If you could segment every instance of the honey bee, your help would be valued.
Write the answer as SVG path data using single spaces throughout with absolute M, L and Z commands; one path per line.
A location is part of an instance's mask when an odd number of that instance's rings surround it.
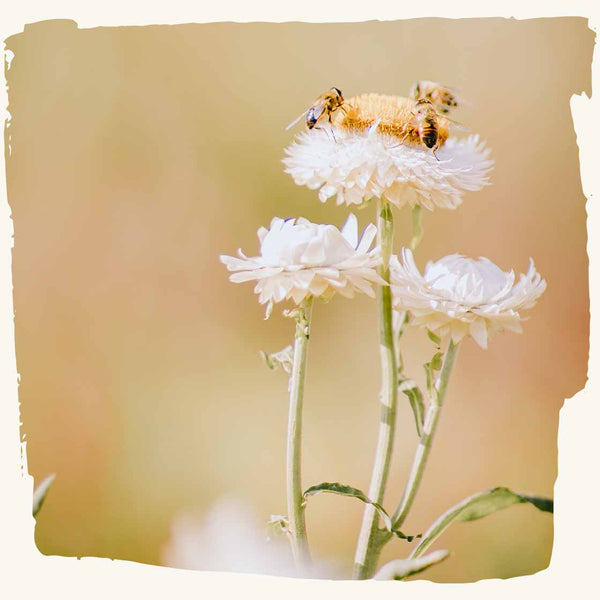
M 414 115 L 412 122 L 416 129 L 421 143 L 428 148 L 432 150 L 435 157 L 435 151 L 440 147 L 440 131 L 438 118 L 438 114 L 432 101 L 425 98 L 421 98 L 415 102 Z
M 338 109 L 343 107 L 344 99 L 341 90 L 333 86 L 330 90 L 318 96 L 310 107 L 286 127 L 286 131 L 295 125 L 304 117 L 306 117 L 306 125 L 309 130 L 314 128 L 320 120 L 326 116 L 330 124 L 332 124 L 332 113 Z
M 438 83 L 430 81 L 418 81 L 411 86 L 409 95 L 413 100 L 417 101 L 421 99 L 426 99 L 431 101 L 438 112 L 442 114 L 449 113 L 451 109 L 459 107 L 459 100 L 452 90 Z

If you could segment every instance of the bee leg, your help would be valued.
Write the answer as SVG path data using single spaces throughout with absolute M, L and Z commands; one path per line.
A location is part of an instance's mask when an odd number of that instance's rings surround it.
M 325 131 L 326 135 L 328 136 L 331 134 L 333 134 L 333 131 L 323 127 L 317 126 L 315 126 L 314 129 L 316 130 L 320 130 Z M 335 136 L 333 136 L 334 142 L 335 140 Z
M 432 152 L 437 161 L 439 162 L 440 160 L 436 154 L 436 152 L 439 148 L 439 146 L 435 146 Z
M 399 144 L 389 147 L 391 148 L 396 148 L 402 145 L 406 139 L 408 137 L 409 133 L 406 133 L 402 139 L 401 139 Z
M 332 135 L 335 143 L 337 143 L 337 140 L 334 131 L 334 129 L 331 117 L 331 113 L 329 113 L 328 118 L 331 130 Z
M 403 128 L 406 132 L 402 138 L 400 141 L 400 143 L 394 146 L 391 146 L 391 148 L 396 148 L 404 144 L 405 140 L 407 139 L 411 132 L 410 130 L 406 131 L 406 126 Z M 414 119 L 416 115 L 414 114 L 416 113 L 412 113 Z M 410 122 L 412 123 L 410 124 L 414 126 L 414 122 Z

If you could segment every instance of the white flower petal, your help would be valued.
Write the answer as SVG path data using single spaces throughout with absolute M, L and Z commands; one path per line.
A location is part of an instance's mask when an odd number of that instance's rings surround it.
M 470 323 L 469 327 L 470 335 L 478 345 L 482 348 L 487 348 L 487 328 L 484 319 L 480 319 L 476 319 Z
M 352 247 L 352 248 L 356 248 L 358 243 L 358 221 L 356 216 L 351 212 L 341 230 L 342 235 L 348 242 Z
M 357 248 L 358 253 L 362 253 L 367 252 L 371 245 L 377 234 L 377 228 L 374 224 L 370 223 L 364 230 Z
M 356 217 L 351 215 L 341 231 L 332 225 L 314 224 L 303 218 L 286 220 L 274 218 L 268 230 L 263 228 L 259 229 L 260 257 L 246 257 L 240 250 L 239 257 L 221 256 L 220 259 L 232 273 L 229 280 L 236 282 L 258 280 L 255 289 L 261 303 L 272 303 L 290 299 L 299 304 L 309 295 L 328 299 L 336 292 L 350 298 L 358 291 L 374 296 L 373 284 L 385 284 L 376 271 L 380 261 L 379 248 L 371 249 L 371 245 L 376 235 L 375 225 L 366 227 L 359 242 Z
M 229 276 L 230 281 L 237 283 L 270 277 L 277 275 L 282 272 L 283 268 L 272 267 L 270 268 L 259 268 L 252 270 L 241 270 Z
M 517 284 L 514 284 L 515 276 L 513 271 L 504 272 L 486 258 L 471 259 L 455 254 L 427 264 L 423 276 L 417 268 L 411 250 L 404 248 L 401 253 L 402 260 L 392 256 L 390 267 L 394 309 L 399 310 L 409 310 L 413 316 L 411 323 L 445 334 L 449 333 L 455 342 L 468 334 L 483 348 L 487 347 L 487 341 L 492 335 L 505 329 L 520 332 L 522 318 L 519 311 L 531 308 L 545 289 L 546 285 L 531 263 L 527 275 L 521 275 Z
M 285 151 L 287 155 L 283 161 L 289 174 L 298 185 L 306 185 L 312 189 L 319 189 L 319 199 L 324 202 L 335 196 L 338 204 L 352 205 L 365 203 L 372 198 L 384 196 L 399 207 L 407 202 L 412 206 L 419 204 L 430 210 L 436 207 L 454 209 L 461 203 L 464 193 L 478 190 L 488 184 L 488 175 L 493 163 L 489 158 L 489 152 L 475 135 L 460 140 L 450 139 L 437 152 L 438 160 L 426 149 L 398 143 L 397 139 L 377 132 L 374 126 L 368 132 L 350 132 L 336 129 L 335 139 L 322 129 L 315 129 L 299 134 L 296 139 Z

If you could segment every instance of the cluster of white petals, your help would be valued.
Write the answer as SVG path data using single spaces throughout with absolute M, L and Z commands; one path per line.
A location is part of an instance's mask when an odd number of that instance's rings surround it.
M 234 282 L 256 281 L 255 292 L 259 294 L 259 303 L 274 303 L 291 298 L 297 305 L 310 295 L 328 300 L 336 291 L 346 297 L 352 297 L 358 291 L 374 297 L 373 284 L 384 284 L 375 269 L 381 261 L 379 247 L 370 249 L 376 234 L 376 227 L 371 224 L 366 227 L 360 240 L 358 236 L 358 224 L 355 215 L 350 215 L 341 231 L 333 225 L 312 223 L 304 218 L 284 220 L 280 218 L 273 218 L 269 229 L 261 228 L 258 232 L 260 244 L 260 256 L 248 257 L 238 249 L 239 257 L 221 256 L 221 260 L 232 273 L 230 280 Z
M 335 129 L 335 138 L 329 130 L 317 129 L 300 133 L 286 151 L 287 156 L 283 162 L 296 183 L 319 191 L 319 199 L 323 202 L 335 197 L 337 205 L 359 205 L 373 198 L 385 197 L 389 201 L 399 207 L 407 203 L 411 206 L 420 205 L 430 210 L 436 207 L 454 209 L 461 204 L 464 192 L 481 190 L 488 182 L 488 174 L 494 163 L 489 158 L 490 152 L 475 134 L 463 139 L 450 139 L 436 152 L 438 159 L 428 149 L 400 143 L 397 138 L 379 133 L 375 125 L 365 132 L 352 132 Z
M 162 553 L 162 561 L 165 566 L 185 569 L 249 573 L 284 576 L 301 576 L 319 578 L 332 577 L 336 575 L 335 567 L 322 563 L 315 564 L 304 572 L 298 572 L 295 566 L 289 544 L 283 535 L 269 538 L 266 527 L 249 506 L 237 497 L 226 497 L 219 500 L 203 518 L 188 514 L 180 514 L 172 524 L 170 538 Z
M 394 309 L 410 311 L 412 324 L 424 326 L 441 336 L 449 334 L 456 343 L 469 334 L 482 348 L 487 348 L 487 341 L 490 336 L 505 329 L 517 332 L 521 331 L 521 316 L 519 311 L 533 307 L 546 287 L 546 283 L 536 271 L 532 259 L 527 274 L 521 274 L 516 284 L 514 271 L 504 272 L 487 258 L 472 259 L 456 254 L 447 256 L 437 261 L 428 263 L 422 275 L 416 266 L 410 249 L 402 249 L 402 262 L 394 255 L 390 265 Z

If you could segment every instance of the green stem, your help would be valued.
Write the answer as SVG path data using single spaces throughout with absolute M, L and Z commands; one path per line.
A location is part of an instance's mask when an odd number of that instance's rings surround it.
M 391 288 L 387 285 L 378 287 L 378 298 L 380 321 L 380 345 L 382 385 L 381 394 L 381 410 L 377 445 L 375 458 L 368 495 L 370 499 L 380 504 L 382 503 L 388 476 L 394 438 L 397 400 L 396 359 L 394 349 L 392 319 Z M 381 539 L 381 531 L 378 526 L 379 516 L 372 505 L 366 505 L 356 551 L 353 578 L 358 579 L 365 579 L 373 575 L 376 567 Z M 381 198 L 378 202 L 378 242 L 381 249 L 382 263 L 379 269 L 380 276 L 389 284 L 389 263 L 393 246 L 393 219 L 391 209 L 387 201 Z
M 313 299 L 310 295 L 298 308 L 296 316 L 296 327 L 292 371 L 290 379 L 290 390 L 289 413 L 287 437 L 287 473 L 286 477 L 287 491 L 287 505 L 290 535 L 293 553 L 296 566 L 300 569 L 306 568 L 310 563 L 310 555 L 306 532 L 301 475 L 301 455 L 302 413 L 307 354 L 310 329 L 310 318 L 312 309 Z
M 401 527 L 409 512 L 421 482 L 439 419 L 449 380 L 459 346 L 450 339 L 444 358 L 440 374 L 436 382 L 434 392 L 428 408 L 421 438 L 414 457 L 412 466 L 402 499 L 392 517 L 393 527 L 397 529 Z

